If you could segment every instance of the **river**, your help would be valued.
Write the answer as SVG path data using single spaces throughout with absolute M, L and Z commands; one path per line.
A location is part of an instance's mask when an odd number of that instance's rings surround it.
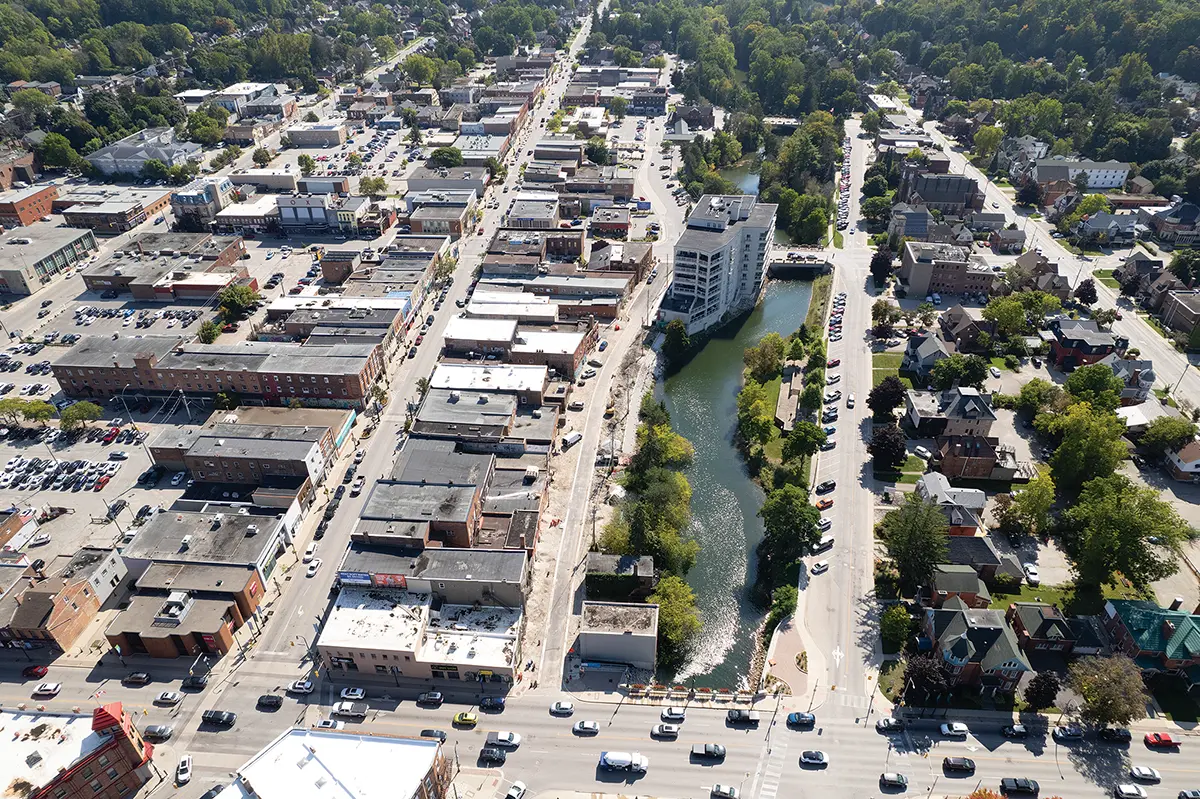
M 734 688 L 747 675 L 754 644 L 753 634 L 764 614 L 749 602 L 747 584 L 752 581 L 755 551 L 764 531 L 757 513 L 764 498 L 761 489 L 751 480 L 733 441 L 736 419 L 736 396 L 740 388 L 743 351 L 771 330 L 788 336 L 804 321 L 811 295 L 811 283 L 770 281 L 763 301 L 735 332 L 711 340 L 685 368 L 657 386 L 657 393 L 666 401 L 675 429 L 693 443 L 696 455 L 687 475 L 692 489 L 690 534 L 700 543 L 700 555 L 687 580 L 695 592 L 703 624 L 692 659 L 676 677 L 677 681 L 694 678 L 699 686 Z
M 734 166 L 719 170 L 721 176 L 738 187 L 740 191 L 746 194 L 758 194 L 760 182 L 760 174 L 758 170 L 756 158 L 748 158 L 739 162 Z M 786 230 L 777 227 L 774 239 L 775 244 L 789 246 L 793 243 L 792 238 Z

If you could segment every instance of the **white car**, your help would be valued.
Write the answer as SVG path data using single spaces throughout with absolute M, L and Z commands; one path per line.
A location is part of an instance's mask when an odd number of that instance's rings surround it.
M 828 765 L 829 761 L 826 753 L 819 750 L 807 750 L 802 752 L 800 759 L 801 764 L 823 766 Z
M 1130 783 L 1117 785 L 1114 789 L 1114 795 L 1119 799 L 1146 799 L 1147 795 L 1145 789 L 1138 785 Z
M 523 799 L 527 791 L 527 787 L 523 782 L 515 781 L 506 794 L 506 799 Z
M 324 719 L 317 722 L 314 726 L 315 729 L 324 729 L 339 730 L 344 729 L 345 725 L 344 722 L 332 719 Z
M 569 701 L 557 701 L 550 706 L 550 712 L 555 715 L 569 715 L 573 714 L 574 708 L 573 703 Z
M 946 737 L 965 738 L 968 734 L 968 728 L 965 723 L 957 722 L 948 722 L 940 725 L 940 729 L 941 735 Z
M 313 682 L 308 680 L 298 680 L 291 683 L 288 687 L 287 692 L 301 694 L 310 694 L 314 692 L 315 687 Z
M 352 701 L 360 700 L 365 698 L 365 690 L 360 687 L 344 688 L 340 693 L 340 699 Z
M 63 684 L 56 682 L 45 682 L 38 685 L 33 692 L 33 697 L 55 697 L 60 691 Z
M 176 783 L 179 785 L 185 785 L 190 781 L 192 774 L 192 757 L 189 755 L 183 755 L 178 762 L 176 773 Z
M 677 706 L 670 706 L 663 709 L 661 713 L 661 717 L 664 721 L 673 722 L 683 722 L 686 718 L 686 713 L 685 708 Z
M 521 736 L 516 733 L 508 731 L 500 731 L 495 734 L 495 742 L 497 745 L 516 748 L 521 744 Z
M 711 789 L 711 795 L 721 797 L 728 799 L 738 799 L 739 795 L 737 788 L 731 785 L 719 784 L 714 784 Z
M 171 479 L 170 484 L 173 486 L 179 486 L 183 482 L 186 477 L 186 472 L 177 472 Z
M 586 735 L 591 735 L 598 734 L 599 730 L 599 726 L 597 722 L 588 720 L 583 720 L 576 723 L 573 727 L 573 732 L 577 734 Z
M 1130 771 L 1130 776 L 1137 780 L 1146 782 L 1157 783 L 1161 781 L 1161 775 L 1157 769 L 1147 766 L 1133 766 Z
M 914 450 L 914 454 L 918 457 L 927 460 L 931 458 L 931 452 L 926 447 L 922 446 L 917 446 Z
M 159 694 L 154 700 L 156 704 L 167 705 L 174 705 L 178 703 L 182 700 L 183 696 L 180 692 L 166 691 Z
M 657 724 L 651 729 L 651 737 L 673 738 L 677 737 L 681 730 L 680 726 L 675 724 Z
M 1030 586 L 1036 587 L 1040 585 L 1040 573 L 1037 565 L 1032 563 L 1025 563 L 1023 565 L 1026 581 Z
M 828 571 L 830 565 L 829 561 L 819 561 L 814 563 L 810 570 L 812 575 L 818 575 Z
M 302 560 L 303 563 L 309 563 L 314 559 L 317 548 L 317 543 L 311 543 L 305 551 Z
M 989 372 L 993 378 L 1001 378 L 1001 372 L 998 367 L 993 366 L 989 368 Z
M 320 558 L 315 558 L 309 565 L 306 571 L 306 578 L 312 578 L 317 574 L 323 562 Z

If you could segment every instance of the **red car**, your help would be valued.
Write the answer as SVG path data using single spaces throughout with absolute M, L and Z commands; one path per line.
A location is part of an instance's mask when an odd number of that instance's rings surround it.
M 32 665 L 23 669 L 22 676 L 26 678 L 40 678 L 45 676 L 48 672 L 48 667 L 44 665 Z
M 840 365 L 840 359 L 832 359 L 827 362 L 827 368 L 831 368 L 836 367 Z
M 1144 736 L 1144 741 L 1147 746 L 1162 748 L 1175 748 L 1180 746 L 1180 740 L 1174 738 L 1168 733 L 1149 733 Z
M 97 482 L 94 490 L 97 492 L 101 491 L 109 482 L 111 479 L 111 475 L 105 475 L 101 477 Z
M 424 338 L 423 334 L 417 336 L 415 342 L 418 346 L 419 345 L 423 342 Z
M 119 428 L 113 426 L 105 435 L 102 440 L 104 444 L 111 444 L 120 432 Z

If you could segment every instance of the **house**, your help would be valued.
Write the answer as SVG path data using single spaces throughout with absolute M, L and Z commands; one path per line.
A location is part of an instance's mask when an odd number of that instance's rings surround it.
M 1006 229 L 991 232 L 989 239 L 989 244 L 995 252 L 1002 254 L 1019 254 L 1024 250 L 1027 237 L 1025 231 L 1018 229 Z
M 988 436 L 996 419 L 990 396 L 970 387 L 957 386 L 944 391 L 908 390 L 905 397 L 906 408 L 905 415 L 912 426 L 921 436 Z
M 1113 214 L 1106 212 L 1098 212 L 1088 216 L 1080 221 L 1076 227 L 1075 232 L 1078 237 L 1083 240 L 1111 244 L 1132 244 L 1136 238 L 1135 227 L 1138 218 L 1133 214 Z
M 947 548 L 946 563 L 951 565 L 970 566 L 985 584 L 994 585 L 999 577 L 1003 577 L 1020 582 L 1023 578 L 1023 570 L 1015 556 L 1008 554 L 999 554 L 990 536 L 954 536 L 946 538 Z
M 1016 277 L 1016 290 L 1039 290 L 1052 295 L 1065 302 L 1070 299 L 1072 292 L 1070 276 L 1059 264 L 1050 260 L 1035 250 L 1030 250 L 1018 257 L 1014 263 L 1012 272 Z
M 1164 271 L 1148 284 L 1143 291 L 1139 291 L 1139 297 L 1143 306 L 1152 311 L 1158 312 L 1164 309 L 1170 296 L 1174 293 L 1187 290 L 1187 286 L 1176 276 L 1169 271 Z M 1176 320 L 1176 324 L 1180 324 L 1182 320 Z M 1187 303 L 1186 298 L 1182 302 Z M 1177 309 L 1177 313 L 1183 309 Z
M 75 646 L 89 625 L 94 622 L 101 607 L 125 578 L 127 572 L 125 564 L 115 550 L 84 548 L 71 555 L 58 556 L 47 566 L 39 566 L 40 560 L 32 566 L 33 576 L 25 589 L 13 596 L 14 603 L 1 605 L 7 618 L 0 618 L 0 641 L 10 646 L 41 645 L 49 644 L 63 653 Z
M 1021 182 L 1029 173 L 1036 162 L 1046 157 L 1050 151 L 1050 145 L 1029 135 L 1018 137 L 1007 136 L 1002 142 L 996 157 L 1000 168 L 1008 171 L 1010 177 L 1014 184 Z
M 1200 696 L 1200 614 L 1183 610 L 1175 606 L 1167 609 L 1145 600 L 1114 600 L 1105 602 L 1103 624 L 1115 647 L 1134 660 L 1145 675 L 1168 674 L 1180 676 L 1193 696 Z
M 1031 174 L 1034 179 L 1041 187 L 1053 181 L 1064 180 L 1074 184 L 1081 174 L 1087 177 L 1086 187 L 1089 192 L 1102 192 L 1106 190 L 1119 190 L 1123 188 L 1130 170 L 1129 163 L 1113 161 L 1098 162 L 1089 160 L 1069 160 L 1061 158 L 1039 159 L 1035 164 Z
M 1056 606 L 1035 602 L 1017 602 L 1010 605 L 1005 614 L 1006 620 L 1011 627 L 1022 651 L 1055 652 L 1064 655 L 1071 654 L 1075 641 L 1075 635 L 1062 611 Z
M 935 363 L 949 356 L 944 344 L 935 334 L 925 334 L 909 337 L 901 365 L 901 370 L 915 373 L 922 377 L 927 377 Z
M 1110 332 L 1100 329 L 1096 322 L 1090 320 L 1068 319 L 1056 319 L 1050 323 L 1050 331 L 1052 335 L 1050 357 L 1059 369 L 1070 371 L 1078 367 L 1096 363 L 1118 349 L 1118 343 L 1123 344 L 1119 349 L 1124 349 L 1124 340 L 1116 337 Z
M 955 686 L 974 687 L 982 693 L 1011 693 L 1015 691 L 1025 673 L 1032 671 L 1032 667 L 1021 651 L 1016 637 L 1006 624 L 1003 612 L 996 610 L 972 609 L 970 605 L 956 599 L 948 599 L 941 607 L 926 609 L 922 632 L 950 669 Z
M 964 222 L 971 231 L 978 233 L 989 233 L 1003 229 L 1008 224 L 1006 216 L 1002 213 L 977 211 L 967 214 Z
M 1169 405 L 1162 403 L 1156 397 L 1140 403 L 1121 407 L 1116 410 L 1116 414 L 1125 425 L 1127 434 L 1135 438 L 1145 432 L 1153 421 L 1159 418 L 1164 417 L 1183 419 L 1182 413 Z
M 1031 463 L 1017 461 L 1015 447 L 999 443 L 999 438 L 974 435 L 948 435 L 935 438 L 932 466 L 943 474 L 954 477 L 982 480 L 1011 481 L 1019 476 L 1029 478 L 1036 476 L 1036 469 Z
M 986 502 L 986 494 L 980 489 L 953 488 L 945 474 L 935 472 L 923 474 L 916 484 L 916 491 L 919 496 L 938 505 L 947 518 L 949 536 L 971 536 L 979 534 L 984 528 L 982 517 Z
M 1193 482 L 1200 482 L 1200 440 L 1194 440 L 1178 450 L 1168 453 L 1167 468 L 1174 478 L 1178 480 L 1189 480 Z
M 1156 379 L 1151 360 L 1126 359 L 1114 352 L 1099 361 L 1111 367 L 1114 375 L 1122 381 L 1125 386 L 1121 393 L 1120 401 L 1122 406 L 1134 405 L 1147 401 Z
M 928 592 L 922 595 L 922 602 L 933 608 L 941 608 L 950 603 L 954 606 L 960 604 L 968 608 L 985 609 L 990 605 L 991 597 L 987 588 L 971 566 L 961 565 L 940 564 L 935 567 Z
M 1161 307 L 1163 323 L 1168 327 L 1190 335 L 1200 322 L 1200 290 L 1183 290 L 1175 289 L 1165 293 Z
M 1149 228 L 1157 239 L 1180 246 L 1194 245 L 1200 238 L 1200 205 L 1190 202 L 1182 202 L 1165 209 L 1151 209 L 1140 213 Z
M 1133 251 L 1113 273 L 1116 280 L 1123 286 L 1128 282 L 1136 277 L 1140 282 L 1142 286 L 1148 287 L 1151 282 L 1159 277 L 1165 268 L 1165 264 L 1163 260 L 1152 256 L 1141 249 Z
M 1131 194 L 1146 195 L 1153 193 L 1154 183 L 1146 177 L 1140 175 L 1128 179 L 1126 186 L 1126 191 Z
M 981 349 L 980 336 L 985 335 L 989 341 L 995 334 L 995 323 L 983 318 L 980 309 L 967 309 L 960 305 L 956 305 L 941 314 L 938 320 L 939 326 L 946 341 L 953 342 L 958 352 L 969 352 Z

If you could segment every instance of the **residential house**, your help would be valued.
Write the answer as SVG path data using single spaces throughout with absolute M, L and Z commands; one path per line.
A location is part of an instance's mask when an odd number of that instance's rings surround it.
M 988 589 L 972 567 L 946 564 L 935 565 L 928 592 L 922 595 L 922 602 L 932 608 L 943 608 L 949 603 L 952 608 L 962 605 L 966 608 L 987 609 L 992 600 Z
M 1021 254 L 1025 247 L 1027 237 L 1024 230 L 1006 228 L 991 232 L 989 239 L 989 244 L 996 253 L 1003 254 Z
M 1096 212 L 1079 221 L 1074 232 L 1081 240 L 1116 245 L 1125 245 L 1132 244 L 1136 238 L 1135 227 L 1138 218 L 1133 214 L 1113 214 L 1106 212 Z
M 989 341 L 995 334 L 995 324 L 983 318 L 981 309 L 966 309 L 960 304 L 952 307 L 942 313 L 938 320 L 939 326 L 946 341 L 954 343 L 956 350 L 960 352 L 968 352 L 981 350 L 980 336 L 984 334 Z
M 998 166 L 1002 169 L 1007 170 L 1011 179 L 1014 184 L 1022 182 L 1032 169 L 1035 163 L 1048 155 L 1050 150 L 1049 144 L 1029 135 L 1018 137 L 1005 137 L 997 153 Z
M 34 576 L 25 590 L 14 595 L 15 606 L 4 605 L 8 618 L 0 618 L 0 640 L 7 645 L 51 645 L 60 651 L 68 651 L 79 642 L 80 637 L 95 619 L 101 607 L 127 575 L 126 565 L 114 550 L 83 548 L 73 555 L 56 557 L 48 567 L 33 565 Z
M 1121 285 L 1135 277 L 1147 287 L 1151 282 L 1159 277 L 1165 268 L 1164 261 L 1151 255 L 1140 249 L 1137 249 L 1127 256 L 1121 266 L 1114 270 L 1114 276 Z
M 982 515 L 986 504 L 986 495 L 982 490 L 952 487 L 945 475 L 935 472 L 923 474 L 916 484 L 916 490 L 919 496 L 939 505 L 947 519 L 948 525 L 948 534 L 952 536 L 964 535 L 968 536 L 980 533 L 983 529 Z
M 1009 606 L 1005 615 L 1006 620 L 1011 627 L 1022 651 L 1054 652 L 1063 655 L 1071 654 L 1075 641 L 1075 635 L 1068 622 L 1067 618 L 1057 606 L 1036 602 L 1016 602 Z
M 1059 158 L 1037 160 L 1031 173 L 1032 177 L 1039 185 L 1044 186 L 1052 181 L 1065 180 L 1073 184 L 1081 173 L 1087 176 L 1087 190 L 1094 193 L 1109 190 L 1121 190 L 1124 186 L 1130 170 L 1129 163 L 1113 161 L 1098 162 L 1089 160 L 1070 160 Z
M 1165 270 L 1148 284 L 1143 291 L 1139 291 L 1139 299 L 1144 307 L 1155 312 L 1163 311 L 1171 294 L 1188 290 L 1188 288 L 1179 278 L 1169 271 Z M 1187 305 L 1187 300 L 1183 297 L 1182 301 Z
M 1163 322 L 1167 327 L 1190 335 L 1200 322 L 1200 289 L 1184 290 L 1175 289 L 1165 293 L 1162 305 L 1162 314 Z
M 900 368 L 903 371 L 912 372 L 922 377 L 928 377 L 935 363 L 950 356 L 944 344 L 936 335 L 930 333 L 909 337 Z
M 1200 482 L 1200 440 L 1194 440 L 1178 450 L 1168 453 L 1167 462 L 1167 469 L 1176 480 Z
M 1200 238 L 1200 205 L 1190 202 L 1182 202 L 1168 208 L 1143 210 L 1140 214 L 1157 239 L 1180 246 L 1194 245 Z
M 1126 359 L 1114 352 L 1099 361 L 1112 369 L 1115 376 L 1121 380 L 1124 385 L 1120 398 L 1122 406 L 1134 405 L 1147 401 L 1156 379 L 1152 361 L 1145 359 Z
M 976 688 L 982 693 L 1014 693 L 1024 675 L 1033 669 L 1021 651 L 1016 637 L 1005 621 L 1003 612 L 996 610 L 973 609 L 968 603 L 949 598 L 940 608 L 930 608 L 925 611 L 922 631 L 951 670 L 955 686 Z
M 986 585 L 995 585 L 999 577 L 1019 581 L 1023 578 L 1023 570 L 1016 557 L 1010 554 L 1000 554 L 990 536 L 981 535 L 977 536 L 953 536 L 947 538 L 947 547 L 946 564 L 970 566 Z
M 1094 320 L 1068 319 L 1053 320 L 1050 325 L 1050 331 L 1053 336 L 1049 355 L 1059 369 L 1069 371 L 1075 368 L 1096 363 L 1115 351 L 1124 349 L 1124 339 L 1119 339 L 1110 332 L 1100 329 Z
M 1072 294 L 1070 276 L 1060 265 L 1034 250 L 1029 250 L 1014 261 L 1015 273 L 1020 276 L 1015 287 L 1018 290 L 1039 290 L 1052 295 L 1063 301 L 1069 300 Z
M 1116 410 L 1116 415 L 1125 425 L 1127 435 L 1135 439 L 1145 432 L 1151 423 L 1159 418 L 1168 417 L 1183 420 L 1183 415 L 1179 410 L 1161 402 L 1155 397 L 1139 403 L 1120 407 Z
M 910 424 L 921 436 L 988 436 L 996 419 L 989 396 L 973 388 L 957 386 L 944 391 L 932 391 L 910 390 L 906 392 L 906 415 Z
M 1180 676 L 1193 696 L 1200 696 L 1200 614 L 1172 607 L 1167 609 L 1145 600 L 1115 600 L 1106 601 L 1103 621 L 1115 647 L 1134 660 L 1144 674 L 1168 674 Z
M 976 233 L 989 233 L 1003 229 L 1008 224 L 1006 215 L 1002 213 L 977 211 L 967 214 L 964 222 L 969 229 Z
M 1000 443 L 998 438 L 975 435 L 948 435 L 935 438 L 934 455 L 931 465 L 943 474 L 956 479 L 1011 481 L 1020 475 L 1030 478 L 1036 475 L 1036 468 L 1030 463 L 1018 461 L 1014 447 Z
M 1127 179 L 1126 190 L 1129 194 L 1146 195 L 1153 193 L 1154 183 L 1146 177 L 1140 175 Z

